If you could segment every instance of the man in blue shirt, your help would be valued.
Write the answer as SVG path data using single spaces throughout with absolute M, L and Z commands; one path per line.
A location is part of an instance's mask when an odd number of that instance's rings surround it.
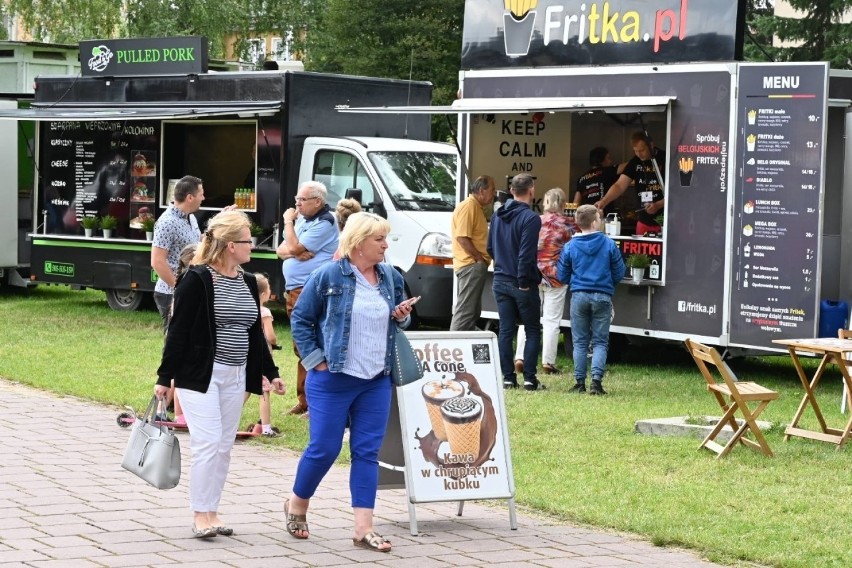
M 524 389 L 531 391 L 543 389 L 537 378 L 537 361 L 542 331 L 540 320 L 541 302 L 538 287 L 542 277 L 537 265 L 537 252 L 541 218 L 530 208 L 535 195 L 534 178 L 528 174 L 518 174 L 511 180 L 511 198 L 492 217 L 487 243 L 487 252 L 494 260 L 494 271 L 492 288 L 497 305 L 499 324 L 498 348 L 504 388 L 518 388 L 517 375 L 513 362 L 514 351 L 512 343 L 517 333 L 517 320 L 525 326 L 526 338 L 523 367 Z
M 297 192 L 295 208 L 289 208 L 283 215 L 284 226 L 283 233 L 284 239 L 277 249 L 277 255 L 284 261 L 282 267 L 287 295 L 286 306 L 288 317 L 290 317 L 300 293 L 310 274 L 318 267 L 331 260 L 338 247 L 338 230 L 336 222 L 326 202 L 327 190 L 324 184 L 314 181 L 309 181 L 301 184 Z M 298 402 L 288 412 L 295 415 L 305 414 L 308 410 L 305 389 L 306 371 L 302 365 L 300 356 L 294 341 L 293 346 L 297 359 L 297 392 Z

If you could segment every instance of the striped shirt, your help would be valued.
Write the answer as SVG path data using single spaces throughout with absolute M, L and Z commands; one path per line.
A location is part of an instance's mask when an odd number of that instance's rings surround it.
M 351 318 L 350 332 L 347 348 L 348 354 L 342 372 L 363 379 L 371 379 L 384 371 L 387 345 L 388 326 L 390 322 L 390 308 L 378 285 L 371 285 L 353 264 L 352 267 L 356 280 L 356 285 Z
M 213 268 L 208 266 L 214 285 L 214 310 L 216 330 L 216 341 L 214 362 L 230 366 L 239 366 L 244 364 L 247 360 L 249 337 L 248 333 L 249 329 L 257 320 L 259 316 L 258 308 L 244 279 L 242 271 L 235 277 L 227 277 L 217 272 Z

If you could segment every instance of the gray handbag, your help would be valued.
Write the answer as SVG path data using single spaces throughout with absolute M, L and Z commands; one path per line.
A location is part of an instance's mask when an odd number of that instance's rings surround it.
M 167 427 L 152 422 L 153 414 L 157 404 L 157 397 L 152 397 L 145 414 L 134 421 L 121 466 L 158 489 L 171 489 L 178 485 L 181 473 L 181 457 L 179 441 Z
M 422 364 L 413 349 L 404 331 L 394 324 L 395 334 L 392 373 L 392 379 L 397 386 L 403 386 L 421 379 L 424 375 L 424 370 Z

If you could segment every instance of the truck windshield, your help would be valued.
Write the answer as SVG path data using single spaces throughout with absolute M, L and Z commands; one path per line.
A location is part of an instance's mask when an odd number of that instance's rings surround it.
M 398 210 L 447 211 L 452 211 L 456 203 L 456 182 L 457 160 L 456 155 L 425 152 L 370 152 L 370 159 L 382 180 Z

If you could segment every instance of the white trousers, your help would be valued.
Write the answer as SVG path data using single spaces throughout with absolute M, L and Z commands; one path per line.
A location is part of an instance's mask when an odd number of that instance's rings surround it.
M 193 512 L 217 512 L 222 492 L 229 469 L 231 451 L 234 444 L 246 390 L 245 365 L 237 367 L 214 363 L 210 384 L 206 393 L 185 389 L 177 389 L 190 433 L 190 446 L 192 457 L 189 487 L 190 507 Z
M 540 285 L 539 289 L 542 309 L 542 364 L 555 365 L 556 361 L 560 328 L 560 322 L 562 318 L 567 290 L 567 286 L 555 287 Z M 519 326 L 518 330 L 515 360 L 522 360 L 526 339 L 524 326 Z

